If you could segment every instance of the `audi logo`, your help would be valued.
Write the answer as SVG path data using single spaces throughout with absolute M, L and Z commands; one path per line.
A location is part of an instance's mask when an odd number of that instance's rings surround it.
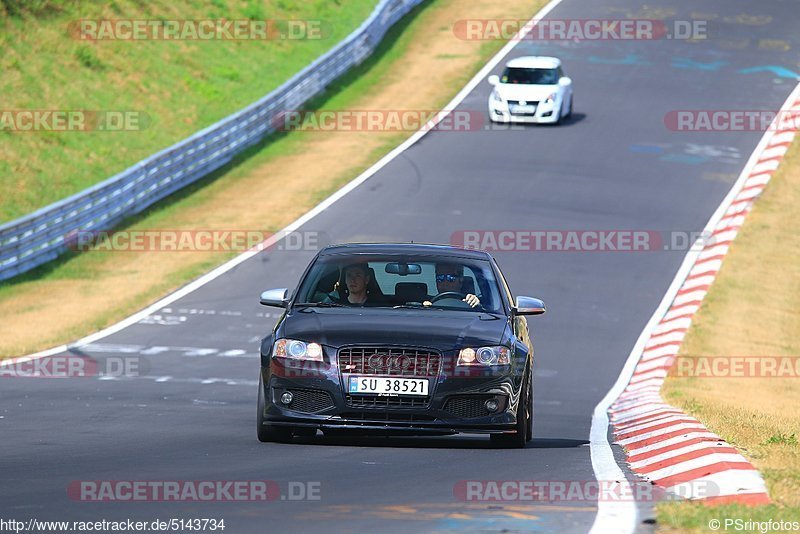
M 398 355 L 372 354 L 367 361 L 369 367 L 374 370 L 401 371 L 407 370 L 412 368 L 414 364 L 413 359 L 407 356 Z

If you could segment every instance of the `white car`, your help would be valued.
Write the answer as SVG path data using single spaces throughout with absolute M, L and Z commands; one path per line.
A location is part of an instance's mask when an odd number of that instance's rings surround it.
M 489 76 L 488 81 L 494 88 L 488 102 L 490 121 L 506 123 L 559 123 L 562 118 L 571 116 L 573 108 L 573 97 L 572 80 L 564 75 L 559 58 L 539 56 L 527 56 L 509 60 L 500 78 L 496 75 Z

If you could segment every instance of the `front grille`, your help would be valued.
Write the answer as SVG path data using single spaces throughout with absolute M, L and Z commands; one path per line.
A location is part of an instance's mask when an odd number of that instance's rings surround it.
M 526 105 L 530 105 L 533 106 L 533 111 L 527 111 L 523 112 L 511 109 L 511 107 L 516 105 L 520 105 L 520 101 L 508 100 L 509 107 L 509 111 L 512 115 L 525 116 L 531 116 L 535 115 L 539 102 L 537 101 L 526 101 Z
M 450 397 L 446 402 L 443 410 L 456 417 L 465 419 L 489 416 L 491 413 L 486 408 L 484 404 L 488 399 L 495 397 L 494 395 L 471 395 L 465 396 Z
M 368 375 L 427 377 L 438 377 L 442 362 L 442 357 L 438 352 L 422 349 L 412 349 L 377 347 L 367 347 L 365 348 L 347 348 L 339 350 L 339 368 L 342 373 Z
M 311 413 L 316 413 L 334 407 L 334 402 L 332 396 L 326 391 L 310 389 L 289 389 L 293 396 L 292 401 L 287 407 L 292 410 L 300 412 Z M 283 391 L 277 391 L 277 396 L 279 399 Z
M 390 396 L 368 395 L 346 395 L 346 402 L 348 406 L 359 408 L 426 408 L 430 401 L 430 397 Z

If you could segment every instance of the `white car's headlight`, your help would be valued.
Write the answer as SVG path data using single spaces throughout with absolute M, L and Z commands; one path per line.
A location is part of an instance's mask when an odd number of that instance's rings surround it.
M 503 346 L 486 346 L 475 348 L 465 348 L 460 350 L 457 365 L 460 366 L 485 366 L 510 365 L 510 348 Z
M 272 357 L 275 357 L 300 360 L 323 361 L 323 353 L 321 345 L 314 343 L 307 343 L 302 341 L 289 339 L 279 339 L 274 345 Z
M 499 93 L 497 89 L 494 89 L 491 96 L 492 100 L 496 101 L 497 102 L 503 102 L 503 100 Z
M 556 99 L 558 95 L 558 94 L 554 92 L 549 95 L 545 101 L 547 103 L 553 103 Z

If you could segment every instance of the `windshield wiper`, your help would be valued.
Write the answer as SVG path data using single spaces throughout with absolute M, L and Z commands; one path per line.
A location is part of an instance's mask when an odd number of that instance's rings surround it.
M 313 307 L 349 307 L 343 304 L 332 302 L 306 302 L 304 303 L 295 303 L 294 306 Z
M 392 306 L 393 309 L 402 309 L 406 308 L 413 309 L 442 309 L 431 306 L 426 306 L 420 303 L 418 304 L 413 304 L 407 303 L 405 304 L 401 304 Z

